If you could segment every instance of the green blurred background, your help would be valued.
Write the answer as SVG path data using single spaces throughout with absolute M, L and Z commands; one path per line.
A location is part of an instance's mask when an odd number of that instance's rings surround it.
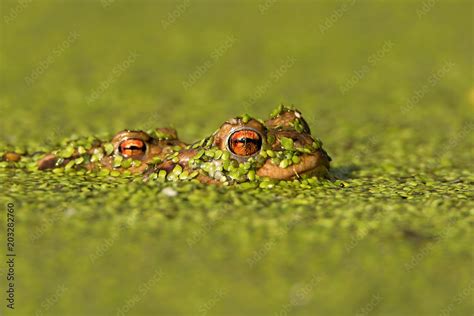
M 8 168 L 0 170 L 2 181 L 2 202 L 14 201 L 17 211 L 17 307 L 15 315 L 457 315 L 473 313 L 473 238 L 472 166 L 474 117 L 473 50 L 473 5 L 471 1 L 191 1 L 93 1 L 1 0 L 0 93 L 2 146 L 12 144 L 33 151 L 53 146 L 68 135 L 111 134 L 125 128 L 147 129 L 157 126 L 174 126 L 186 142 L 206 136 L 227 119 L 246 112 L 264 118 L 280 103 L 297 106 L 334 160 L 334 172 L 347 184 L 344 188 L 324 183 L 315 188 L 278 187 L 271 191 L 208 187 L 185 184 L 142 184 L 123 179 L 102 179 L 26 172 Z M 166 195 L 165 186 L 172 187 L 177 196 Z M 2 289 L 7 286 L 1 266 Z M 2 243 L 5 227 L 2 215 Z

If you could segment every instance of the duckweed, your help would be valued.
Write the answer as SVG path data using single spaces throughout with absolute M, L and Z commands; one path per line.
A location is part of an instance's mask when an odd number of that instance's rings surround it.
M 282 137 L 280 140 L 282 147 L 287 150 L 293 150 L 294 148 L 294 144 L 292 139 L 290 138 Z
M 289 161 L 288 159 L 284 159 L 280 161 L 279 166 L 281 168 L 287 168 L 289 165 Z
M 118 156 L 118 155 L 114 157 L 113 163 L 113 167 L 115 168 L 119 168 L 121 166 L 124 159 L 122 156 Z
M 158 178 L 164 180 L 166 178 L 167 174 L 168 173 L 164 170 L 160 170 L 158 173 Z
M 340 5 L 331 1 L 278 1 L 261 11 L 259 5 L 266 1 L 226 1 L 196 1 L 171 24 L 163 26 L 177 6 L 173 1 L 110 1 L 106 9 L 102 2 L 38 1 L 18 12 L 18 1 L 2 1 L 3 18 L 16 11 L 16 19 L 2 25 L 2 60 L 15 61 L 0 63 L 2 77 L 0 153 L 10 151 L 27 153 L 19 162 L 0 162 L 1 205 L 16 204 L 16 303 L 14 315 L 102 315 L 119 314 L 136 315 L 472 315 L 472 231 L 474 220 L 472 153 L 474 125 L 472 91 L 472 46 L 468 36 L 472 27 L 472 4 L 468 1 L 439 1 L 427 11 L 420 1 L 356 1 L 330 28 L 326 22 Z M 271 181 L 256 176 L 254 168 L 241 167 L 224 151 L 214 167 L 204 153 L 211 148 L 212 138 L 205 138 L 226 119 L 244 112 L 263 118 L 280 102 L 295 103 L 316 136 L 321 137 L 332 159 L 333 182 L 302 175 L 295 181 Z M 88 153 L 97 139 L 105 140 L 121 129 L 145 130 L 174 125 L 184 141 L 203 139 L 190 146 L 204 151 L 191 163 L 203 166 L 190 173 L 161 170 L 146 177 L 130 175 L 123 159 L 116 170 L 86 170 L 86 164 L 114 154 L 112 143 Z M 35 161 L 54 148 L 61 148 L 64 161 L 75 161 L 66 172 L 65 167 L 46 172 L 37 171 Z M 321 147 L 318 141 L 306 148 L 293 148 L 291 156 L 264 151 L 277 165 L 286 159 L 290 167 L 305 152 Z M 72 31 L 81 35 L 39 74 L 38 67 Z M 206 174 L 205 167 L 219 179 L 231 172 L 246 182 L 237 185 L 227 178 L 221 186 L 197 183 L 197 177 Z M 216 59 L 215 50 L 232 34 L 238 40 Z M 125 69 L 122 63 L 132 50 L 139 56 Z M 449 61 L 455 65 L 440 77 L 436 74 Z M 5 264 L 0 265 L 1 285 L 5 285 Z M 5 237 L 6 216 L 2 216 L 1 239 Z M 28 86 L 24 83 L 31 73 L 37 78 Z M 75 149 L 85 160 L 76 165 Z M 62 285 L 67 290 L 56 296 Z
M 121 167 L 126 169 L 130 167 L 131 167 L 133 160 L 134 159 L 129 158 L 127 159 L 123 159 L 120 164 Z
M 103 145 L 104 151 L 105 149 L 105 154 L 108 156 L 112 154 L 114 150 L 114 148 L 113 144 L 109 143 L 107 143 Z
M 69 158 L 74 154 L 75 150 L 75 148 L 71 146 L 67 147 L 64 150 L 60 151 L 58 155 L 63 158 Z

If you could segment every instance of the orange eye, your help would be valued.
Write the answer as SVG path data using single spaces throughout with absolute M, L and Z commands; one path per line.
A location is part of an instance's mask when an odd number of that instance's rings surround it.
M 128 139 L 119 144 L 119 150 L 122 155 L 127 158 L 130 157 L 137 157 L 143 155 L 146 151 L 146 147 L 145 143 L 141 140 L 137 139 Z
M 251 156 L 259 152 L 262 146 L 262 138 L 260 134 L 256 131 L 249 129 L 244 129 L 233 132 L 228 138 L 228 149 L 234 154 L 240 156 Z

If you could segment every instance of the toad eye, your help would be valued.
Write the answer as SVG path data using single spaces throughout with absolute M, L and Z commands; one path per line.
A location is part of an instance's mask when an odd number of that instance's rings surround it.
M 251 129 L 242 129 L 233 132 L 228 138 L 227 146 L 230 152 L 238 156 L 243 156 L 245 157 L 252 156 L 258 153 L 262 147 L 262 137 L 259 132 Z
M 128 139 L 123 141 L 122 141 L 119 146 L 119 150 L 120 154 L 127 158 L 132 157 L 138 157 L 144 155 L 146 151 L 146 145 L 142 140 L 136 139 Z

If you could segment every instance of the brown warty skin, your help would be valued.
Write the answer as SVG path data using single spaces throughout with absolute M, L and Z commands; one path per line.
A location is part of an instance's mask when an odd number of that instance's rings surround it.
M 328 178 L 331 158 L 322 147 L 320 141 L 313 138 L 308 125 L 299 111 L 281 106 L 270 119 L 263 121 L 245 116 L 231 119 L 222 124 L 218 130 L 204 140 L 188 145 L 178 139 L 176 130 L 169 128 L 159 128 L 149 134 L 143 131 L 124 130 L 118 133 L 108 142 L 96 141 L 86 150 L 75 149 L 73 153 L 66 158 L 61 158 L 57 151 L 46 155 L 38 161 L 38 170 L 45 170 L 63 167 L 83 156 L 85 162 L 74 167 L 89 170 L 116 170 L 120 172 L 127 171 L 132 174 L 145 174 L 147 178 L 165 175 L 167 180 L 184 180 L 194 178 L 203 183 L 229 183 L 250 181 L 261 178 L 288 180 L 300 177 L 304 175 Z M 17 161 L 22 158 L 14 153 L 6 153 L 3 159 L 9 161 Z M 127 160 L 127 164 L 120 163 Z

